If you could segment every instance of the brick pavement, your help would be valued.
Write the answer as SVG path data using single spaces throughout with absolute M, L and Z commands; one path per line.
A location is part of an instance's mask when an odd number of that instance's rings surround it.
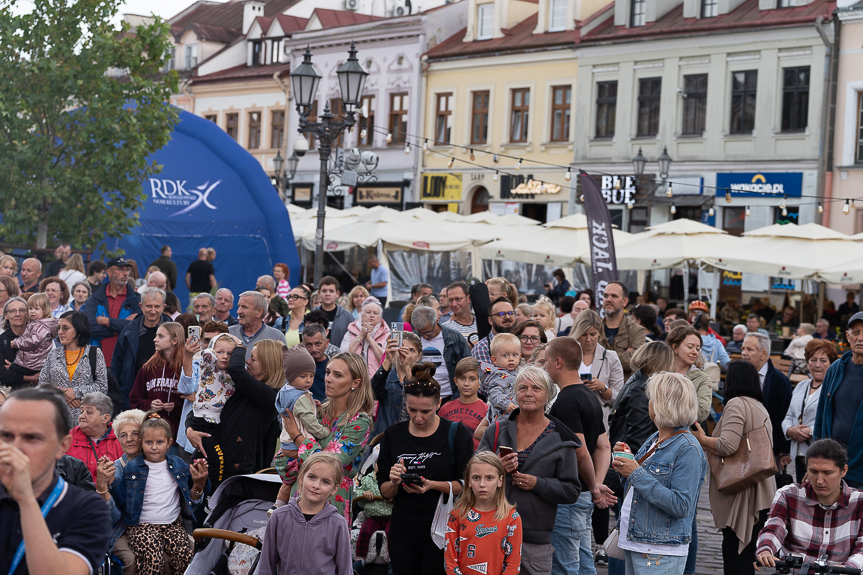
M 698 552 L 696 570 L 696 575 L 723 575 L 723 565 L 721 551 L 721 534 L 715 527 L 709 505 L 708 487 L 709 475 L 703 484 L 697 508 L 698 544 Z M 597 566 L 597 575 L 607 575 L 607 568 L 603 566 Z M 610 520 L 614 521 L 613 513 Z

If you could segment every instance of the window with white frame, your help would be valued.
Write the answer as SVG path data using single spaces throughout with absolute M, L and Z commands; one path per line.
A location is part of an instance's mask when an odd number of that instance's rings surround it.
M 566 27 L 567 0 L 549 0 L 549 20 L 548 31 L 560 31 L 565 29 Z
M 482 40 L 491 39 L 493 35 L 494 3 L 489 3 L 485 4 L 482 4 L 477 7 L 477 39 Z
M 185 46 L 185 69 L 189 70 L 197 66 L 198 56 L 198 44 L 193 44 Z

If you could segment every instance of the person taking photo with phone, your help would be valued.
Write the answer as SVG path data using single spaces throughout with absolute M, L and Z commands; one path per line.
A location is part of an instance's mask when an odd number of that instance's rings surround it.
M 435 414 L 441 406 L 440 385 L 434 379 L 435 367 L 430 361 L 412 366 L 411 376 L 404 385 L 405 399 L 409 420 L 392 425 L 384 432 L 378 462 L 377 479 L 382 497 L 394 500 L 388 543 L 393 573 L 414 573 L 418 575 L 444 575 L 444 550 L 436 546 L 430 534 L 441 494 L 453 497 L 461 493 L 463 486 L 460 480 L 474 451 L 471 434 L 463 424 L 446 420 Z

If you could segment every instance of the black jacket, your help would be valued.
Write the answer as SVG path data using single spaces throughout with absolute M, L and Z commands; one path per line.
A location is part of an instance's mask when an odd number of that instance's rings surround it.
M 0 333 L 0 385 L 9 387 L 14 390 L 27 386 L 22 375 L 12 372 L 5 367 L 5 360 L 14 363 L 18 349 L 11 347 L 11 342 L 18 337 L 13 333 L 11 329 L 7 329 L 2 333 Z
M 792 387 L 790 381 L 786 375 L 775 369 L 772 363 L 768 358 L 768 367 L 763 386 L 763 404 L 768 411 L 773 429 L 773 450 L 775 455 L 790 453 L 790 442 L 786 437 L 782 427 L 782 423 L 788 411 L 792 395 Z
M 67 455 L 62 455 L 55 465 L 60 475 L 70 484 L 88 491 L 95 491 L 96 487 L 93 481 L 91 473 L 84 462 L 74 457 Z
M 644 443 L 657 429 L 654 423 L 649 416 L 648 399 L 646 395 L 646 389 L 648 377 L 639 369 L 627 381 L 619 393 L 609 418 L 609 428 L 608 432 L 609 440 L 612 446 L 619 442 L 624 442 L 630 447 L 633 453 L 637 453 Z

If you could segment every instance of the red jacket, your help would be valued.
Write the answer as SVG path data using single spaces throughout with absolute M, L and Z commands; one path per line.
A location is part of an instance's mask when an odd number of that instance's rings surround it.
M 112 462 L 121 457 L 124 453 L 110 423 L 107 432 L 103 438 L 94 442 L 77 426 L 71 430 L 72 442 L 66 454 L 84 462 L 91 474 L 95 484 L 97 463 L 99 458 L 106 455 Z

